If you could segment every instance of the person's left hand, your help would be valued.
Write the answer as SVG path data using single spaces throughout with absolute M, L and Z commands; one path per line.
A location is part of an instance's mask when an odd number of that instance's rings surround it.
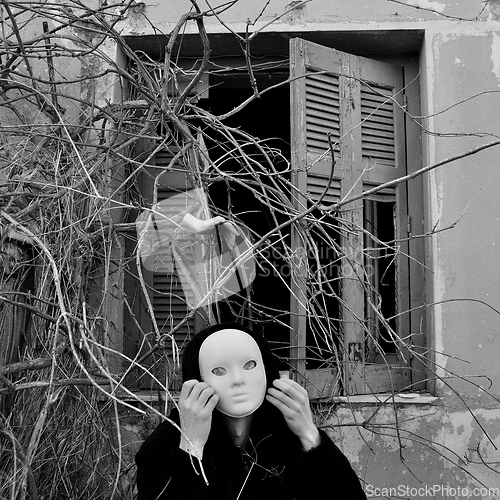
M 286 378 L 282 378 L 273 381 L 274 388 L 268 389 L 267 400 L 281 411 L 289 428 L 300 440 L 305 451 L 315 447 L 320 443 L 320 437 L 319 432 L 313 421 L 308 395 L 306 389 L 291 379 Z

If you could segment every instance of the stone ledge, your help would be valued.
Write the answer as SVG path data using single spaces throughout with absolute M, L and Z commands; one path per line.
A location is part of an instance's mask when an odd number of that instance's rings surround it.
M 390 405 L 395 403 L 400 404 L 412 405 L 417 404 L 432 404 L 437 402 L 439 398 L 428 393 L 402 393 L 394 396 L 389 393 L 387 394 L 357 395 L 355 396 L 338 396 L 331 399 L 331 403 L 358 404 L 365 404 L 376 405 L 385 404 Z

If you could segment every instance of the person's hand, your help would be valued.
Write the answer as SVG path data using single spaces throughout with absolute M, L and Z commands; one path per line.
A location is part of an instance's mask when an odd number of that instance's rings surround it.
M 321 439 L 318 430 L 313 422 L 312 413 L 310 408 L 308 395 L 306 389 L 291 379 L 286 378 L 282 378 L 273 381 L 274 388 L 268 389 L 267 400 L 281 411 L 289 428 L 300 440 L 305 451 L 307 451 L 319 445 Z
M 181 417 L 181 425 L 182 433 L 179 447 L 183 450 L 201 459 L 203 454 L 204 447 L 211 429 L 212 413 L 219 399 L 213 388 L 202 382 L 195 380 L 190 380 L 183 383 L 179 401 L 179 406 Z
M 216 226 L 222 226 L 230 234 L 234 236 L 238 236 L 238 232 L 231 222 L 227 221 L 224 217 L 218 216 L 207 219 L 199 219 L 191 214 L 187 213 L 182 220 L 181 225 L 199 234 L 210 234 L 214 232 Z

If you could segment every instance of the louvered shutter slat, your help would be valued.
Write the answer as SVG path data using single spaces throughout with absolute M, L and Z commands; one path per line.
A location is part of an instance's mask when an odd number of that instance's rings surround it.
M 171 263 L 169 267 L 165 265 L 162 269 L 158 269 L 153 274 L 153 303 L 154 315 L 160 331 L 167 332 L 180 323 L 185 317 L 188 311 L 185 294 L 180 278 L 174 271 L 175 267 L 167 243 L 163 251 L 167 256 L 164 260 Z M 157 191 L 157 200 L 161 205 L 161 212 L 165 214 L 179 212 L 179 199 L 176 195 L 179 188 L 189 189 L 188 180 L 183 172 L 173 171 L 163 173 Z M 175 332 L 174 337 L 179 347 L 183 345 L 194 331 L 194 319 L 191 318 Z M 176 151 L 171 150 L 159 151 L 155 156 L 155 163 L 157 167 L 165 167 L 169 165 Z M 159 217 L 163 224 L 168 224 L 168 219 Z M 185 249 L 184 257 L 189 257 L 189 249 Z M 182 240 L 176 243 L 182 247 Z M 169 347 L 166 352 L 170 352 Z
M 329 180 L 326 176 L 322 176 L 310 174 L 307 180 L 307 188 L 308 194 L 312 200 L 316 202 L 324 192 Z M 340 179 L 333 179 L 326 194 L 322 197 L 322 204 L 332 204 L 338 202 L 341 197 L 341 183 Z
M 330 134 L 333 143 L 340 138 L 340 118 L 339 85 L 338 77 L 333 75 L 323 74 L 316 74 L 312 71 L 308 71 L 305 83 L 305 99 L 306 107 L 305 111 L 306 131 L 306 148 L 309 150 L 319 150 L 324 152 L 329 150 L 328 134 Z
M 390 166 L 396 166 L 396 156 L 394 126 L 394 103 L 390 98 L 392 94 L 392 90 L 382 87 L 378 87 L 361 85 L 361 114 L 362 156 L 364 161 L 373 162 L 380 162 Z

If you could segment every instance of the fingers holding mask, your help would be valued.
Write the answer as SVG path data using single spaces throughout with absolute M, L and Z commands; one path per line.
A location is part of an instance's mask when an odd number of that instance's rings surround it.
M 281 411 L 289 428 L 294 434 L 298 436 L 306 450 L 316 446 L 319 442 L 319 433 L 314 423 L 306 389 L 293 380 L 286 378 L 282 378 L 273 381 L 273 388 L 268 389 L 267 400 Z
M 211 429 L 212 413 L 219 399 L 213 388 L 202 382 L 195 380 L 189 380 L 183 384 L 179 400 L 179 408 L 181 416 L 181 423 L 182 433 L 180 445 L 181 449 L 195 454 L 201 458 L 204 446 L 207 440 Z
M 306 409 L 310 411 L 307 391 L 301 386 L 293 380 L 286 378 L 281 378 L 273 381 L 273 388 L 268 389 L 268 394 L 265 398 L 280 409 L 285 416 L 293 417 L 294 413 L 299 413 Z
M 218 401 L 218 397 L 215 393 L 214 389 L 207 384 L 196 380 L 189 380 L 183 384 L 179 400 L 179 405 L 182 414 L 189 413 L 199 414 L 206 413 L 210 414 L 215 407 Z

